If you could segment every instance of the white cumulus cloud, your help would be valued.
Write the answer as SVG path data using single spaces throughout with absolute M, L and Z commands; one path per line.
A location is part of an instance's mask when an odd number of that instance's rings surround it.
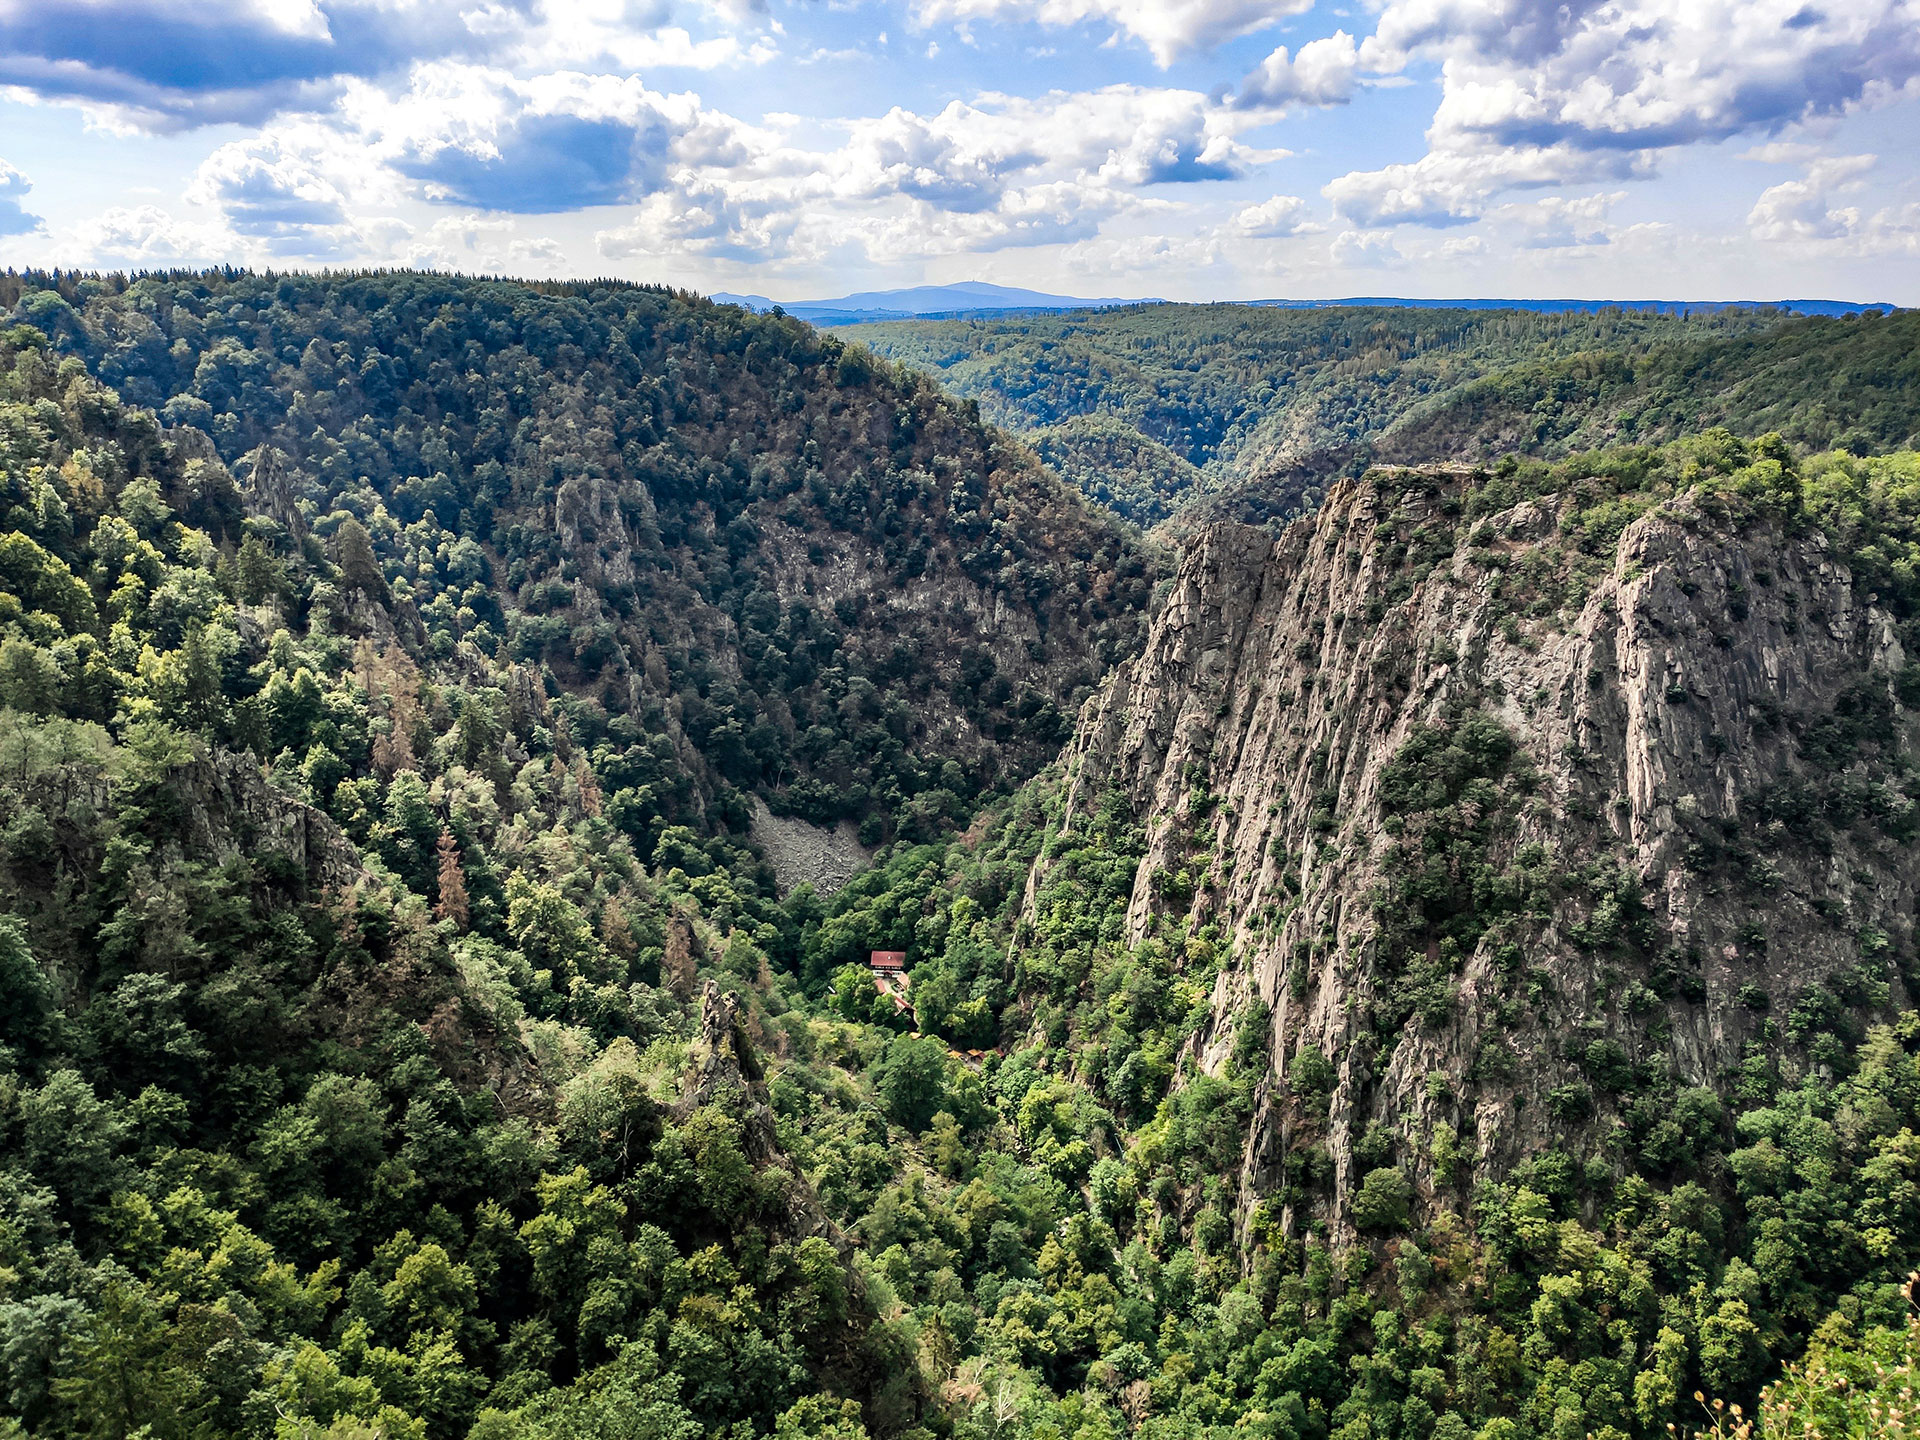
M 1810 156 L 1802 178 L 1771 186 L 1757 200 L 1748 217 L 1749 228 L 1756 237 L 1765 241 L 1838 239 L 1854 235 L 1862 228 L 1863 216 L 1859 206 L 1840 204 L 1840 195 L 1862 189 L 1862 177 L 1877 163 L 1874 155 Z
M 1276 108 L 1295 104 L 1327 105 L 1348 103 L 1354 93 L 1360 57 L 1353 37 L 1343 30 L 1303 45 L 1292 57 L 1285 46 L 1276 49 L 1242 81 L 1234 102 L 1244 108 Z
M 1485 214 L 1488 198 L 1507 190 L 1589 183 L 1600 180 L 1633 178 L 1651 173 L 1652 157 L 1644 152 L 1587 152 L 1563 143 L 1548 147 L 1506 147 L 1490 146 L 1432 151 L 1418 161 L 1347 174 L 1329 183 L 1323 190 L 1340 216 L 1361 227 L 1407 224 L 1442 226 L 1470 223 Z
M 1405 257 L 1395 244 L 1393 235 L 1390 231 L 1349 229 L 1338 234 L 1329 246 L 1329 256 L 1336 265 L 1355 268 L 1389 268 L 1404 263 Z
M 224 227 L 180 219 L 159 206 L 113 207 L 82 222 L 63 238 L 63 247 L 85 258 L 88 263 L 129 268 L 174 265 L 207 265 L 245 257 L 245 242 Z
M 1597 246 L 1611 243 L 1610 212 L 1626 195 L 1622 190 L 1575 197 L 1549 196 L 1534 202 L 1501 206 L 1494 217 L 1516 229 L 1518 243 L 1525 249 L 1547 250 Z
M 217 151 L 202 167 L 191 198 L 218 208 L 235 231 L 282 255 L 346 256 L 367 239 L 350 218 L 423 200 L 495 215 L 530 215 L 619 206 L 625 215 L 593 232 L 596 250 L 607 260 L 687 254 L 735 261 L 848 253 L 893 259 L 1073 242 L 1097 234 L 1111 217 L 1171 203 L 1147 196 L 1244 176 L 1281 152 L 1250 147 L 1239 136 L 1263 121 L 1195 91 L 1126 85 L 1025 97 L 986 93 L 926 115 L 901 107 L 832 125 L 826 142 L 794 143 L 791 117 L 753 126 L 706 106 L 696 94 L 657 92 L 639 79 L 570 71 L 521 76 L 493 67 L 437 62 L 415 66 L 403 88 L 353 83 L 326 116 L 287 119 Z M 441 239 L 417 239 L 437 256 Z
M 1263 30 L 1313 9 L 1313 0 L 919 0 L 914 13 L 919 23 L 1027 20 L 1050 26 L 1069 26 L 1087 23 L 1105 24 L 1143 44 L 1163 68 L 1189 51 L 1209 48 L 1239 36 Z
M 1299 197 L 1288 195 L 1276 195 L 1263 202 L 1243 208 L 1234 217 L 1233 228 L 1237 233 L 1248 238 L 1284 238 L 1306 233 L 1317 228 L 1313 223 L 1308 205 Z
M 1448 225 L 1477 218 L 1502 191 L 1530 185 L 1565 185 L 1651 176 L 1663 150 L 1750 134 L 1771 134 L 1889 99 L 1920 76 L 1920 0 L 1855 0 L 1823 7 L 1802 0 L 1392 0 L 1358 54 L 1361 69 L 1398 72 L 1417 58 L 1440 63 L 1442 95 L 1428 133 L 1428 154 L 1416 161 L 1348 174 L 1326 187 L 1340 212 L 1359 223 Z

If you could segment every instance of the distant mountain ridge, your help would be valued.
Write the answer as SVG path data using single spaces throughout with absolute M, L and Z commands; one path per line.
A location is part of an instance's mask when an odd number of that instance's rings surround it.
M 711 299 L 764 314 L 778 306 L 786 313 L 819 325 L 851 325 L 903 319 L 951 318 L 1166 304 L 1161 298 L 1076 297 L 970 280 L 953 284 L 858 292 L 835 298 L 782 303 L 763 295 L 717 292 Z M 1835 316 L 1870 311 L 1890 312 L 1899 308 L 1887 302 L 1856 302 L 1818 299 L 1724 301 L 1551 299 L 1351 297 L 1335 299 L 1265 299 L 1222 301 L 1217 304 L 1264 308 L 1297 309 L 1364 307 L 1483 310 L 1515 309 L 1539 313 L 1593 313 L 1613 309 L 1682 315 L 1737 309 L 1777 309 L 1795 314 Z
M 1913 350 L 1920 310 L 1803 316 L 1777 308 L 1704 308 L 1688 314 L 1622 308 L 1545 311 L 1403 305 L 1162 305 L 1092 312 L 902 319 L 838 332 L 897 362 L 935 374 L 956 393 L 979 402 L 983 418 L 1019 433 L 1064 477 L 1138 525 L 1153 527 L 1199 501 L 1182 526 L 1202 516 L 1257 522 L 1311 510 L 1334 474 L 1359 475 L 1371 462 L 1491 461 L 1507 451 L 1550 457 L 1616 443 L 1661 443 L 1718 423 L 1751 437 L 1776 429 L 1794 446 L 1870 451 L 1903 445 L 1920 433 L 1920 363 Z
M 1889 302 L 1855 302 L 1815 299 L 1713 301 L 1461 298 L 1421 299 L 1397 297 L 1355 297 L 1317 300 L 1270 299 L 1234 302 L 1262 308 L 1302 309 L 1348 307 L 1485 310 L 1514 309 L 1540 313 L 1594 313 L 1613 309 L 1684 315 L 1735 309 L 1776 309 L 1799 315 L 1837 316 L 1871 311 L 1889 313 L 1901 308 Z
M 1155 299 L 1095 298 L 1073 297 L 976 281 L 942 285 L 927 285 L 891 290 L 858 292 L 837 298 L 795 302 L 777 302 L 759 294 L 715 293 L 711 298 L 718 303 L 735 304 L 762 314 L 778 306 L 786 313 L 817 324 L 850 324 L 878 320 L 949 316 L 984 312 L 1053 311 L 1108 308 L 1161 302 Z

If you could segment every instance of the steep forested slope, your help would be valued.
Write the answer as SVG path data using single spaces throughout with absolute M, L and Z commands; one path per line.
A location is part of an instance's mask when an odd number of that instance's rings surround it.
M 784 907 L 744 836 L 746 787 L 801 812 L 862 816 L 872 835 L 937 835 L 1057 745 L 1062 710 L 1125 634 L 1148 578 L 1138 549 L 959 406 L 803 328 L 631 287 L 555 292 L 421 276 L 281 280 L 233 274 L 138 282 L 31 277 L 0 341 L 0 1409 L 34 1435 L 635 1435 L 900 1433 L 928 1410 L 937 1389 L 814 1189 L 837 1178 L 799 1157 L 769 1102 L 763 1056 L 812 1052 L 797 959 L 819 904 L 806 889 Z
M 1719 424 L 1747 437 L 1776 432 L 1793 443 L 1817 449 L 1837 446 L 1863 455 L 1914 444 L 1920 432 L 1920 311 L 1791 320 L 1760 334 L 1656 346 L 1646 351 L 1609 349 L 1581 356 L 1516 365 L 1458 389 L 1401 420 L 1376 446 L 1377 458 L 1486 460 L 1510 452 L 1559 455 L 1621 442 L 1658 443 Z
M 797 323 L 627 285 L 532 288 L 438 276 L 265 277 L 237 274 L 119 282 L 31 277 L 4 301 L 132 405 L 155 408 L 184 456 L 194 444 L 234 540 L 243 516 L 271 559 L 299 564 L 314 543 L 348 566 L 326 593 L 372 605 L 412 652 L 455 664 L 470 651 L 532 666 L 543 686 L 575 696 L 597 715 L 632 718 L 673 746 L 671 775 L 639 756 L 614 787 L 654 795 L 630 823 L 699 815 L 710 801 L 738 828 L 746 789 L 811 819 L 870 818 L 872 834 L 928 834 L 969 814 L 973 796 L 1049 757 L 1080 693 L 1121 653 L 1150 582 L 1139 550 L 937 390 Z M 311 597 L 296 583 L 287 594 L 302 616 Z

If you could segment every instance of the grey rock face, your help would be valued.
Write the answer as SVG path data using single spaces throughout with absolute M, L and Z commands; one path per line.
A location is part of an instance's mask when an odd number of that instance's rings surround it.
M 764 849 L 783 896 L 808 883 L 823 897 L 832 895 L 871 863 L 871 851 L 859 842 L 857 828 L 847 819 L 832 828 L 814 825 L 795 817 L 774 815 L 762 797 L 753 796 L 752 838 Z
M 810 1183 L 780 1148 L 773 1113 L 767 1104 L 762 1065 L 746 1032 L 737 997 L 722 992 L 713 980 L 706 981 L 701 994 L 698 1034 L 676 1112 L 682 1120 L 702 1107 L 715 1106 L 737 1120 L 742 1151 L 759 1172 L 778 1171 L 784 1210 L 775 1228 L 787 1237 L 822 1236 L 844 1251 L 847 1239 L 826 1216 Z
M 350 891 L 365 874 L 358 852 L 332 819 L 320 811 L 271 787 L 252 756 L 216 752 L 178 772 L 175 780 L 187 802 L 182 840 L 189 853 L 216 860 L 272 854 L 284 855 L 312 891 Z
M 1597 1154 L 1619 1111 L 1603 1092 L 1585 1116 L 1553 1103 L 1555 1088 L 1582 1084 L 1585 1047 L 1604 1039 L 1683 1085 L 1720 1089 L 1756 1046 L 1790 1074 L 1819 1062 L 1782 1033 L 1796 995 L 1864 961 L 1879 964 L 1896 1004 L 1905 992 L 1890 959 L 1910 954 L 1920 861 L 1893 821 L 1828 825 L 1816 843 L 1782 823 L 1780 797 L 1824 786 L 1896 812 L 1864 760 L 1822 766 L 1807 757 L 1819 725 L 1862 707 L 1885 717 L 1890 748 L 1905 748 L 1912 728 L 1894 683 L 1906 661 L 1891 617 L 1861 593 L 1820 535 L 1724 519 L 1686 497 L 1634 518 L 1583 593 L 1551 607 L 1516 605 L 1516 574 L 1561 584 L 1562 503 L 1552 498 L 1464 521 L 1460 470 L 1380 471 L 1334 488 L 1322 509 L 1275 538 L 1247 527 L 1212 526 L 1195 534 L 1142 652 L 1087 705 L 1071 752 L 1071 810 L 1089 811 L 1115 786 L 1131 798 L 1148 839 L 1127 918 L 1133 941 L 1168 921 L 1215 926 L 1232 953 L 1188 1053 L 1205 1070 L 1225 1065 L 1239 1017 L 1269 1006 L 1271 1063 L 1258 1089 L 1241 1179 L 1241 1213 L 1288 1181 L 1291 1154 L 1324 1143 L 1335 1164 L 1331 1191 L 1287 1206 L 1290 1226 L 1311 1206 L 1341 1232 L 1357 1185 L 1350 1144 L 1373 1121 L 1388 1125 L 1424 1199 L 1495 1176 L 1552 1144 Z M 1399 958 L 1384 953 L 1377 899 L 1399 879 L 1381 801 L 1382 776 L 1413 734 L 1480 710 L 1504 726 L 1538 777 L 1485 856 L 1496 870 L 1526 852 L 1553 884 L 1529 917 L 1489 933 L 1451 966 L 1452 1004 L 1382 1032 Z M 1623 873 L 1645 908 L 1639 944 L 1595 943 L 1597 900 L 1581 876 Z M 1288 1062 L 1312 1046 L 1331 1060 L 1336 1078 L 1327 1105 L 1289 1091 Z M 1463 1162 L 1435 1161 L 1436 1137 L 1458 1136 Z M 1189 888 L 1156 883 L 1178 871 Z

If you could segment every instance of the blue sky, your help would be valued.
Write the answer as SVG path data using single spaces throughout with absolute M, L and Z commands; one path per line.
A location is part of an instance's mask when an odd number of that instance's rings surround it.
M 405 264 L 538 275 L 610 275 L 803 299 L 894 285 L 981 279 L 1071 293 L 1205 299 L 1358 295 L 1920 299 L 1920 0 L 949 0 L 475 0 L 470 6 L 405 0 L 0 0 L 0 263 L 124 268 L 221 261 L 266 266 Z

